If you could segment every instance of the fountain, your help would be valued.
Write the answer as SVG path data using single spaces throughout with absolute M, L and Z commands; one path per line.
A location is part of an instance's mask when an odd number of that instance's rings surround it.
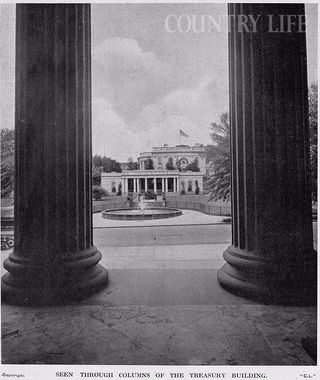
M 144 213 L 145 204 L 144 200 L 145 200 L 144 196 L 141 196 L 140 201 L 138 198 L 138 203 L 142 213 Z
M 166 201 L 157 202 L 154 200 L 146 200 L 144 196 L 139 196 L 136 200 L 129 202 L 131 207 L 127 208 L 121 208 L 106 210 L 102 212 L 102 217 L 106 219 L 121 220 L 144 220 L 157 219 L 170 218 L 182 215 L 182 211 L 178 209 L 173 208 L 169 208 L 161 206 L 157 207 L 159 203 L 163 205 Z

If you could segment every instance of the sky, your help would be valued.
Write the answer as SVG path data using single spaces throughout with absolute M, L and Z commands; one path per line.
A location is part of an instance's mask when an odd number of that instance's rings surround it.
M 226 4 L 92 4 L 92 115 L 93 153 L 109 156 L 120 161 L 125 161 L 130 157 L 136 159 L 140 152 L 151 151 L 152 147 L 165 144 L 176 145 L 180 143 L 179 132 L 181 128 L 190 138 L 182 138 L 181 142 L 189 145 L 210 143 L 210 126 L 212 122 L 217 122 L 221 114 L 228 110 L 228 60 L 226 27 L 222 23 L 222 31 L 215 30 L 203 33 L 169 33 L 164 25 L 168 15 L 212 15 L 216 18 L 227 13 Z M 0 5 L 1 102 L 1 127 L 14 127 L 14 41 L 15 5 Z M 317 79 L 317 4 L 308 4 L 306 8 L 307 20 L 308 75 L 310 83 Z

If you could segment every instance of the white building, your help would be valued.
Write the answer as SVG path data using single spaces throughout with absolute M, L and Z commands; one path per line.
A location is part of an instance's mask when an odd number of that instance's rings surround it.
M 195 194 L 197 190 L 201 194 L 203 190 L 203 176 L 205 172 L 205 159 L 206 147 L 196 144 L 193 148 L 186 145 L 181 145 L 173 147 L 164 146 L 162 147 L 154 147 L 151 152 L 143 152 L 137 160 L 141 170 L 123 170 L 122 173 L 101 173 L 101 186 L 107 190 L 109 195 L 116 195 L 121 185 L 122 194 L 135 193 L 143 193 L 147 191 L 151 191 L 155 193 L 180 193 L 183 191 L 187 194 Z M 187 165 L 196 161 L 200 170 L 198 172 L 186 170 Z M 166 165 L 169 160 L 179 169 L 171 170 L 166 170 Z M 147 170 L 147 159 L 152 159 L 154 169 Z
M 146 162 L 150 157 L 153 161 L 154 169 L 160 170 L 166 168 L 166 164 L 171 157 L 175 166 L 180 167 L 183 171 L 187 165 L 191 163 L 195 160 L 197 160 L 200 171 L 204 173 L 205 171 L 206 148 L 203 145 L 197 144 L 193 147 L 186 145 L 179 145 L 174 147 L 170 147 L 166 145 L 162 147 L 154 147 L 151 152 L 146 152 L 140 153 L 140 157 L 138 158 L 138 162 L 141 170 L 146 169 Z

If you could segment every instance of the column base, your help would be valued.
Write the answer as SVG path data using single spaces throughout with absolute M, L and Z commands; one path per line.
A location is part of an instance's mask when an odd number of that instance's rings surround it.
M 74 300 L 80 300 L 96 292 L 108 284 L 108 271 L 98 263 L 101 258 L 101 254 L 94 246 L 93 248 L 80 252 L 75 255 L 66 256 L 54 263 L 35 262 L 29 259 L 21 258 L 12 254 L 4 261 L 4 268 L 9 272 L 2 276 L 2 283 L 1 288 L 2 300 L 7 303 L 22 305 L 37 305 L 64 304 Z
M 301 254 L 300 260 L 293 263 L 289 262 L 280 261 L 279 256 L 271 258 L 269 261 L 264 261 L 256 254 L 230 246 L 223 255 L 227 263 L 218 271 L 218 280 L 222 287 L 234 294 L 269 304 L 298 305 L 313 305 L 317 303 L 317 271 L 316 252 L 312 252 L 308 255 Z

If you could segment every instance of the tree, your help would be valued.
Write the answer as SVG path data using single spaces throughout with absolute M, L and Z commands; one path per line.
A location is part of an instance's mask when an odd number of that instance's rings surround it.
M 1 196 L 7 198 L 12 197 L 14 186 L 14 129 L 2 128 L 1 131 Z
M 213 144 L 207 147 L 207 160 L 210 160 L 208 165 L 207 174 L 207 178 L 204 183 L 204 189 L 207 194 L 209 194 L 209 200 L 222 200 L 226 201 L 230 200 L 231 194 L 231 174 L 230 151 L 230 127 L 228 113 L 226 112 L 220 116 L 220 123 L 212 123 L 210 136 L 212 140 Z
M 145 169 L 148 170 L 154 170 L 154 165 L 153 161 L 150 157 L 146 160 L 145 165 Z
M 311 190 L 312 202 L 315 203 L 317 202 L 317 133 L 318 123 L 317 119 L 318 115 L 317 113 L 318 101 L 318 86 L 316 82 L 310 85 L 308 96 L 309 104 L 309 115 L 310 137 L 310 168 L 311 186 Z
M 92 169 L 93 185 L 101 186 L 101 172 L 107 172 L 105 173 L 116 172 L 120 172 L 122 171 L 121 166 L 121 164 L 117 161 L 107 157 L 98 155 L 94 155 L 92 159 Z
M 186 166 L 186 171 L 199 172 L 200 170 L 199 165 L 198 167 L 198 162 L 195 158 L 195 160 Z
M 97 200 L 99 200 L 103 197 L 101 196 L 105 196 L 107 195 L 107 191 L 103 188 L 100 186 L 93 186 L 92 194 L 94 199 Z
M 92 169 L 93 185 L 97 185 L 97 186 L 101 185 L 101 178 L 102 164 L 102 160 L 101 156 L 97 155 L 94 155 L 92 159 Z
M 117 161 L 108 157 L 102 157 L 102 160 L 101 160 L 103 172 L 107 173 L 116 172 L 120 172 L 122 171 L 121 166 L 121 164 Z
M 128 168 L 128 170 L 138 170 L 138 163 L 133 161 L 132 157 L 129 157 L 128 160 L 127 164 Z
M 168 160 L 168 162 L 166 164 L 166 170 L 176 170 L 176 168 L 173 162 L 173 158 L 171 156 Z

